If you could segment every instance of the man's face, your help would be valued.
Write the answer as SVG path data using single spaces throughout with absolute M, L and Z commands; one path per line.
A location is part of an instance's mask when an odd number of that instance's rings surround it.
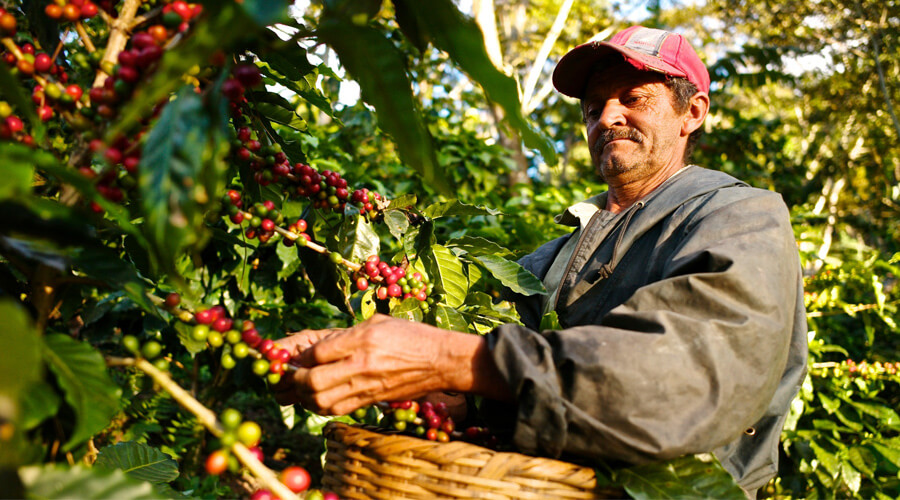
M 625 183 L 643 179 L 667 167 L 680 168 L 687 137 L 681 134 L 684 114 L 676 112 L 673 106 L 673 95 L 664 83 L 664 76 L 651 72 L 638 70 L 624 60 L 621 64 L 593 74 L 589 79 L 583 105 L 588 142 L 593 162 L 601 177 L 609 183 Z

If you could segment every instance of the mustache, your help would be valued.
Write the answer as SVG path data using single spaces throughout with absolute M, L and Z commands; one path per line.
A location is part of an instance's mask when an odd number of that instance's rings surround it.
M 620 129 L 609 129 L 602 131 L 600 135 L 590 149 L 598 155 L 608 143 L 614 140 L 621 139 L 631 140 L 638 143 L 643 143 L 643 137 L 637 130 L 629 128 L 624 128 Z

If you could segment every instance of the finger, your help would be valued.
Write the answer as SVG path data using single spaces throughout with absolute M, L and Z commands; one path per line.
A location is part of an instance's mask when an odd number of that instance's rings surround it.
M 311 367 L 327 363 L 338 361 L 349 356 L 360 347 L 360 343 L 352 339 L 359 337 L 355 333 L 353 329 L 348 330 L 337 331 L 317 342 L 313 345 L 299 353 L 297 360 L 302 367 Z
M 338 332 L 342 331 L 342 329 L 326 329 L 324 330 L 304 330 L 287 337 L 277 340 L 276 344 L 283 349 L 287 349 L 293 360 L 299 357 L 302 352 L 308 349 L 323 339 Z

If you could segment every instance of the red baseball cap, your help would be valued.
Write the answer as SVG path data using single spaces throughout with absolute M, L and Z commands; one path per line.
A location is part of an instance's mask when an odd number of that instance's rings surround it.
M 557 90 L 565 95 L 579 99 L 583 97 L 588 78 L 596 68 L 597 63 L 615 53 L 621 54 L 625 60 L 639 70 L 654 71 L 670 76 L 683 77 L 695 85 L 701 91 L 708 93 L 710 82 L 708 71 L 698 55 L 683 36 L 670 32 L 636 25 L 619 32 L 607 42 L 593 41 L 577 46 L 562 57 L 553 72 L 552 81 Z

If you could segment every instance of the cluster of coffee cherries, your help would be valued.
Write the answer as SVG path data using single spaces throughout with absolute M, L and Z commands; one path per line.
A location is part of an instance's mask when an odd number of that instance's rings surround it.
M 230 454 L 231 447 L 238 442 L 243 443 L 260 462 L 264 459 L 264 455 L 259 445 L 262 435 L 261 427 L 254 421 L 244 421 L 239 410 L 232 408 L 227 408 L 219 416 L 219 420 L 224 431 L 219 439 L 219 448 L 208 455 L 205 464 L 206 472 L 212 475 L 220 475 L 227 470 L 236 471 L 241 467 L 235 457 Z
M 253 354 L 258 354 L 252 362 L 251 369 L 254 374 L 265 379 L 271 384 L 277 384 L 287 369 L 291 356 L 289 351 L 278 346 L 270 339 L 264 339 L 251 320 L 237 321 L 227 317 L 225 309 L 221 306 L 213 306 L 212 308 L 201 310 L 194 314 L 195 325 L 191 332 L 191 337 L 194 341 L 201 342 L 205 341 L 212 348 L 224 347 L 221 357 L 222 368 L 233 369 L 238 359 L 243 359 Z
M 452 440 L 461 440 L 491 448 L 497 448 L 500 440 L 485 427 L 477 426 L 471 426 L 459 431 L 449 412 L 445 402 L 432 403 L 427 401 L 421 403 L 411 400 L 389 402 L 387 406 L 383 411 L 383 415 L 379 423 L 380 427 L 437 442 L 448 442 Z M 364 407 L 353 412 L 353 417 L 361 421 L 365 421 L 369 410 Z
M 110 167 L 99 173 L 89 166 L 81 166 L 78 170 L 84 177 L 93 180 L 100 176 L 95 182 L 95 188 L 105 198 L 115 203 L 121 202 L 125 197 L 125 192 L 136 186 L 136 175 L 141 157 L 140 139 L 142 132 L 130 137 L 121 136 L 109 146 L 99 139 L 93 139 L 90 143 L 90 150 L 97 154 L 101 154 Z M 97 203 L 92 201 L 89 207 L 95 212 L 100 213 L 104 210 Z M 119 166 L 125 169 L 126 175 L 119 176 Z
M 244 116 L 240 110 L 240 105 L 246 103 L 245 91 L 250 88 L 256 87 L 262 84 L 263 79 L 258 67 L 250 63 L 242 63 L 236 65 L 232 70 L 232 76 L 223 82 L 222 89 L 223 94 L 231 103 L 231 108 L 234 115 L 238 118 Z
M 5 101 L 0 101 L 0 140 L 13 140 L 31 146 L 35 145 L 33 137 L 26 132 L 24 121 L 14 113 L 13 107 Z
M 208 474 L 218 476 L 228 471 L 237 473 L 240 469 L 240 464 L 236 457 L 231 453 L 232 446 L 239 442 L 246 446 L 259 462 L 263 462 L 265 457 L 260 444 L 262 436 L 262 429 L 256 422 L 244 420 L 240 412 L 233 408 L 227 408 L 218 416 L 223 432 L 218 441 L 218 448 L 208 455 L 205 462 L 205 469 Z M 311 484 L 311 477 L 309 473 L 304 467 L 293 465 L 285 468 L 278 473 L 278 480 L 294 493 L 301 493 L 308 490 Z M 318 498 L 325 500 L 339 500 L 336 494 L 311 490 L 305 495 L 305 499 Z M 256 500 L 276 500 L 275 496 L 268 489 L 259 489 L 250 498 Z
M 198 310 L 191 315 L 194 325 L 190 333 L 191 339 L 197 342 L 205 342 L 210 347 L 216 349 L 221 347 L 222 351 L 220 360 L 222 368 L 229 370 L 235 368 L 238 359 L 254 358 L 251 367 L 252 372 L 272 384 L 278 383 L 285 371 L 289 369 L 290 352 L 277 346 L 271 339 L 263 339 L 254 322 L 249 320 L 235 320 L 229 317 L 226 309 L 220 305 Z M 174 311 L 180 306 L 181 299 L 178 293 L 172 292 L 167 295 L 164 301 L 165 307 Z
M 425 312 L 434 304 L 434 300 L 431 296 L 434 286 L 425 275 L 417 271 L 408 276 L 406 268 L 390 264 L 381 260 L 379 256 L 373 255 L 367 258 L 364 264 L 356 274 L 355 281 L 356 288 L 361 291 L 367 290 L 370 285 L 370 281 L 376 283 L 375 297 L 380 300 L 387 300 L 391 298 L 415 298 L 421 302 L 420 307 Z
M 427 402 L 420 403 L 412 400 L 390 402 L 380 422 L 381 426 L 427 439 L 432 441 L 449 442 L 456 429 L 455 424 L 449 412 L 445 403 L 441 402 L 434 404 Z M 362 407 L 354 412 L 354 417 L 361 419 L 368 410 Z
M 837 376 L 847 373 L 851 376 L 867 379 L 881 378 L 885 377 L 890 378 L 896 376 L 900 371 L 900 362 L 884 362 L 880 361 L 870 362 L 865 360 L 858 362 L 851 359 L 847 359 L 834 368 L 834 374 Z
M 135 335 L 125 335 L 122 340 L 123 346 L 131 353 L 136 356 L 142 357 L 149 361 L 151 361 L 156 368 L 162 371 L 168 371 L 170 367 L 167 357 L 163 356 L 163 345 L 155 339 L 148 340 L 142 343 Z
M 197 3 L 189 3 L 182 0 L 177 0 L 164 6 L 162 10 L 162 26 L 168 29 L 183 32 L 189 28 L 189 22 L 200 15 L 202 12 L 202 5 Z
M 99 13 L 98 5 L 90 0 L 54 0 L 47 5 L 44 10 L 45 14 L 50 18 L 62 22 L 73 22 L 94 17 Z

